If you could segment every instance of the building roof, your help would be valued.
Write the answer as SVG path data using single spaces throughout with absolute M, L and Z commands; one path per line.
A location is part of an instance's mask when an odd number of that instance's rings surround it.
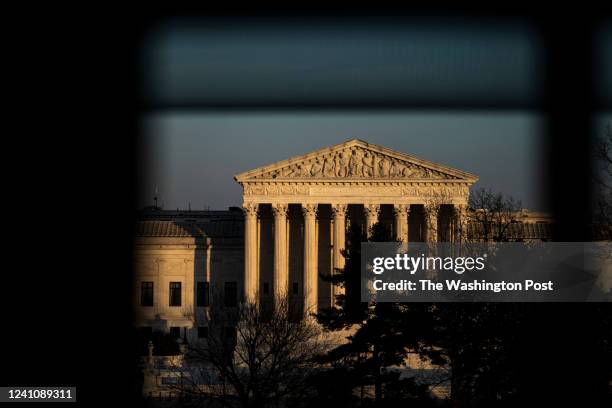
M 537 222 L 535 223 L 518 223 L 517 228 L 522 232 L 521 236 L 525 239 L 535 239 L 548 240 L 552 239 L 552 224 L 545 222 Z
M 186 221 L 190 219 L 197 220 L 224 218 L 231 218 L 242 217 L 242 210 L 238 207 L 231 207 L 227 210 L 166 210 L 150 207 L 142 210 L 137 214 L 140 220 L 173 220 Z
M 138 221 L 136 224 L 136 236 L 139 237 L 243 237 L 243 227 L 244 223 L 242 219 L 234 218 L 236 219 L 215 219 L 204 222 L 186 222 L 182 221 L 150 220 Z

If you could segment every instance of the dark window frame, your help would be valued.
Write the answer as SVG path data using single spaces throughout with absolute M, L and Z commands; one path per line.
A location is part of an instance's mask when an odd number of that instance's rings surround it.
M 169 307 L 177 307 L 182 306 L 182 282 L 169 282 Z
M 149 307 L 154 306 L 154 281 L 141 281 L 141 300 L 140 304 L 144 307 Z

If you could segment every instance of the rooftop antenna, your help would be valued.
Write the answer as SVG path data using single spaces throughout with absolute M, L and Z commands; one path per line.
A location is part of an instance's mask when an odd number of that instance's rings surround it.
M 158 188 L 156 185 L 155 190 L 154 198 L 155 206 L 157 209 L 158 207 Z

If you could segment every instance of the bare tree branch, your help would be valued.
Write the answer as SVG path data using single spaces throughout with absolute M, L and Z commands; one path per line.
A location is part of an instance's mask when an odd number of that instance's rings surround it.
M 255 407 L 275 405 L 302 392 L 307 385 L 305 379 L 316 367 L 314 357 L 325 352 L 330 346 L 319 326 L 313 319 L 296 318 L 291 311 L 289 297 L 276 299 L 274 307 L 266 307 L 252 303 L 243 302 L 234 307 L 225 306 L 223 299 L 213 294 L 214 299 L 210 311 L 210 318 L 207 322 L 208 330 L 208 337 L 189 345 L 187 356 L 187 364 L 195 372 L 207 371 L 214 374 L 210 379 L 221 379 L 228 389 L 215 384 L 192 385 L 210 399 L 227 400 L 227 395 L 231 395 L 238 399 L 243 407 Z M 205 382 L 210 378 L 201 374 L 191 375 Z

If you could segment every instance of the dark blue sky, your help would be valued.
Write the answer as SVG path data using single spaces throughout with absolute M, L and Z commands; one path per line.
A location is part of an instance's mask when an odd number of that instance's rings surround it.
M 537 32 L 527 22 L 489 19 L 329 19 L 310 20 L 236 19 L 183 19 L 167 21 L 151 31 L 143 48 L 142 75 L 145 103 L 156 109 L 143 117 L 146 156 L 151 158 L 142 184 L 143 204 L 149 204 L 157 186 L 166 208 L 204 208 L 220 209 L 241 203 L 241 190 L 231 177 L 237 173 L 356 137 L 480 175 L 477 187 L 489 187 L 522 200 L 525 207 L 535 210 L 548 210 L 545 200 L 545 154 L 542 143 L 543 119 L 528 108 L 536 105 L 543 87 L 543 46 Z M 612 24 L 602 26 L 595 38 L 597 52 L 595 82 L 604 104 L 612 105 Z M 391 112 L 343 110 L 348 104 L 404 104 L 418 109 Z M 233 105 L 247 106 L 270 105 L 273 109 L 254 114 L 244 110 L 232 113 L 205 109 Z M 296 105 L 327 105 L 328 112 L 279 110 Z M 469 105 L 524 108 L 498 111 L 466 110 Z M 457 107 L 461 110 L 423 110 L 424 106 Z M 604 111 L 594 117 L 594 124 L 610 116 Z
M 387 18 L 357 19 L 327 19 L 310 20 L 214 19 L 189 19 L 171 20 L 151 31 L 143 51 L 144 86 L 146 100 L 155 106 L 176 106 L 210 104 L 243 104 L 367 102 L 371 103 L 394 102 L 417 104 L 443 101 L 447 103 L 485 103 L 493 101 L 514 104 L 531 105 L 540 95 L 542 43 L 533 28 L 520 21 L 507 22 L 490 19 L 405 19 L 401 21 Z
M 142 182 L 143 204 L 151 204 L 154 191 L 157 186 L 166 209 L 187 208 L 189 201 L 193 209 L 201 209 L 208 205 L 211 209 L 223 209 L 229 206 L 241 204 L 241 187 L 232 179 L 235 174 L 354 138 L 358 138 L 479 175 L 481 180 L 474 187 L 487 187 L 522 200 L 525 207 L 537 210 L 547 210 L 544 194 L 546 164 L 543 162 L 541 118 L 531 114 L 483 112 L 479 113 L 410 112 L 382 113 L 378 112 L 289 113 L 166 113 L 150 114 L 144 118 L 146 157 L 150 158 L 149 165 L 145 172 L 150 176 Z

